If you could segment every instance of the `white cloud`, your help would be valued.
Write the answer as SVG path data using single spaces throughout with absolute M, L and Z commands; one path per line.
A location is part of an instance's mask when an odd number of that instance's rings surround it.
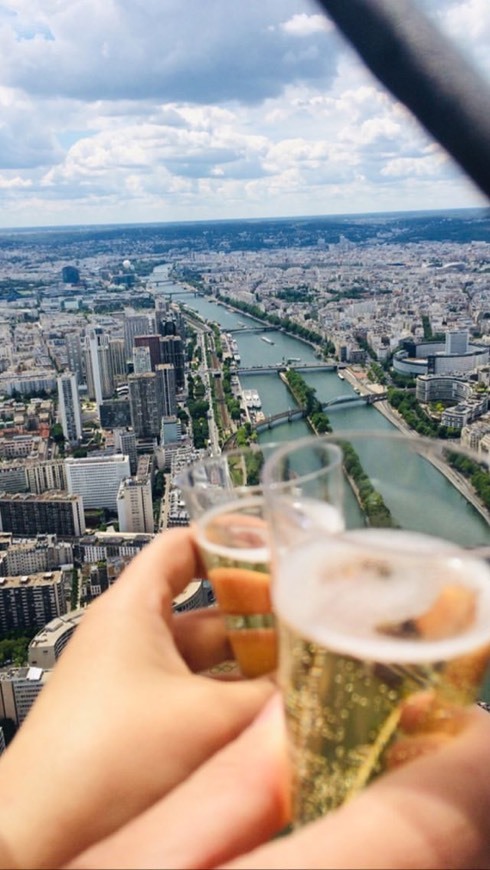
M 9 0 L 0 9 L 0 186 L 2 193 L 2 224 L 133 220 L 167 220 L 355 211 L 471 205 L 482 200 L 438 147 L 434 147 L 407 110 L 382 89 L 343 42 L 312 0 L 159 0 Z M 489 76 L 490 8 L 487 0 L 426 0 L 431 15 Z
M 304 13 L 297 13 L 288 20 L 280 25 L 282 30 L 289 34 L 301 37 L 310 35 L 310 34 L 323 31 L 326 32 L 332 30 L 332 25 L 324 15 L 315 14 L 311 15 Z

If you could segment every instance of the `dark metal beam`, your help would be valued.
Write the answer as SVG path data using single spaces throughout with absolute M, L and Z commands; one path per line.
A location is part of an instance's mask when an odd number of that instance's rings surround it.
M 441 144 L 484 193 L 490 196 L 490 86 L 411 0 L 317 0 L 325 11 L 356 49 L 367 66 L 395 97 L 407 106 L 431 135 Z

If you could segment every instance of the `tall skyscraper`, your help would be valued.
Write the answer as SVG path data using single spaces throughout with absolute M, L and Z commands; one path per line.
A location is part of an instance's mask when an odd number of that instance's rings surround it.
M 113 384 L 117 383 L 126 378 L 127 371 L 124 339 L 120 338 L 109 339 L 109 353 L 111 373 Z
M 157 332 L 161 335 L 164 335 L 164 325 L 168 318 L 169 317 L 170 305 L 169 301 L 163 296 L 155 296 L 155 319 Z
M 120 532 L 143 533 L 153 533 L 154 529 L 153 508 L 150 477 L 139 479 L 129 478 L 121 482 L 117 498 L 117 504 L 119 528 Z
M 134 349 L 142 347 L 148 348 L 151 364 L 151 370 L 155 370 L 156 366 L 161 363 L 160 335 L 156 334 L 153 335 L 147 335 L 135 336 L 134 341 Z M 133 351 L 133 359 L 134 357 L 134 350 Z
M 185 321 L 179 306 L 168 302 L 165 298 L 160 297 L 156 297 L 155 302 L 155 312 L 156 330 L 161 336 L 174 335 L 185 336 Z
M 100 420 L 100 424 L 103 429 L 109 429 L 126 428 L 131 425 L 131 414 L 129 406 L 129 399 L 106 399 L 99 408 Z
M 70 372 L 62 375 L 57 379 L 59 410 L 60 419 L 64 437 L 68 441 L 73 444 L 79 442 L 82 437 L 82 421 L 80 403 L 78 389 L 77 375 Z
M 168 363 L 174 366 L 175 370 L 175 381 L 177 390 L 183 389 L 185 385 L 185 369 L 184 346 L 182 338 L 177 335 L 170 335 L 160 338 L 160 351 L 161 361 L 163 364 Z
M 79 384 L 86 384 L 85 366 L 85 362 L 82 348 L 82 344 L 79 332 L 70 332 L 65 334 L 65 343 L 67 355 L 67 366 L 68 370 L 76 374 Z
M 111 366 L 109 344 L 109 338 L 100 327 L 95 327 L 89 331 L 85 341 L 85 353 L 87 376 L 87 384 L 89 397 L 95 400 L 99 407 L 104 398 L 109 398 L 113 392 L 113 381 L 111 373 Z
M 134 374 L 142 374 L 153 371 L 151 362 L 150 349 L 146 346 L 135 346 L 133 348 L 133 364 Z M 135 342 L 138 341 L 138 337 L 136 337 Z
M 129 458 L 120 454 L 109 456 L 97 456 L 82 458 L 69 458 L 65 460 L 65 466 L 68 492 L 82 496 L 85 509 L 90 508 L 105 508 L 115 511 L 117 494 L 121 480 L 130 476 Z
M 126 428 L 116 428 L 114 431 L 114 441 L 115 449 L 120 453 L 128 456 L 130 464 L 130 468 L 131 476 L 135 474 L 137 469 L 138 459 L 136 440 L 136 433 Z
M 124 322 L 124 335 L 126 359 L 131 359 L 132 355 L 134 340 L 135 336 L 151 334 L 155 332 L 155 320 L 153 314 L 137 314 L 126 314 Z
M 175 370 L 173 365 L 167 364 L 158 365 L 154 371 L 157 377 L 159 401 L 161 410 L 161 416 L 167 417 L 171 417 L 175 415 L 177 410 L 175 377 Z
M 137 436 L 141 438 L 158 437 L 160 429 L 160 422 L 163 414 L 160 383 L 155 372 L 140 374 L 133 374 L 128 376 L 129 394 L 132 426 Z

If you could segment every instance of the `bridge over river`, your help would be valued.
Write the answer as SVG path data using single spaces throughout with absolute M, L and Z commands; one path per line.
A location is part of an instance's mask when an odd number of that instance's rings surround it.
M 304 362 L 291 360 L 278 364 L 274 364 L 243 367 L 238 367 L 237 371 L 238 375 L 255 375 L 270 374 L 274 372 L 283 372 L 293 368 L 296 371 L 331 371 L 337 369 L 337 362 Z
M 266 429 L 271 429 L 286 422 L 291 422 L 306 417 L 306 410 L 303 406 L 282 412 L 266 417 L 252 427 L 258 432 L 262 431 Z M 369 405 L 387 399 L 387 392 L 381 393 L 373 393 L 351 396 L 338 396 L 322 404 L 323 409 L 331 409 L 336 406 L 352 404 L 360 402 Z

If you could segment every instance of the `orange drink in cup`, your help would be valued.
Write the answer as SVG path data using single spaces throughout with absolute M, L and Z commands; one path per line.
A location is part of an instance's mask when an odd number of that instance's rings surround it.
M 275 617 L 271 603 L 269 524 L 266 518 L 261 476 L 263 463 L 278 450 L 278 444 L 266 444 L 222 453 L 218 456 L 208 457 L 191 466 L 175 481 L 182 491 L 191 519 L 195 521 L 197 541 L 219 606 L 224 616 L 230 642 L 243 676 L 255 677 L 275 669 L 277 656 L 277 639 Z M 309 535 L 309 529 L 327 526 L 331 531 L 342 528 L 340 473 L 340 452 L 337 447 L 321 447 L 299 464 L 291 463 L 287 487 L 294 502 L 297 498 L 306 499 L 308 517 L 305 526 L 305 534 Z
M 205 513 L 197 522 L 197 539 L 218 604 L 224 616 L 230 643 L 242 674 L 247 677 L 255 677 L 275 669 L 277 662 L 277 641 L 274 616 L 271 607 L 268 529 L 262 515 L 263 502 L 260 496 L 252 496 L 219 506 Z
M 277 641 L 274 615 L 271 608 L 268 528 L 264 518 L 260 474 L 265 455 L 274 450 L 274 445 L 258 446 L 229 451 L 216 456 L 209 456 L 191 465 L 177 478 L 176 483 L 181 490 L 191 519 L 195 522 L 198 545 L 219 607 L 224 617 L 230 644 L 243 677 L 255 677 L 274 670 L 277 663 Z

